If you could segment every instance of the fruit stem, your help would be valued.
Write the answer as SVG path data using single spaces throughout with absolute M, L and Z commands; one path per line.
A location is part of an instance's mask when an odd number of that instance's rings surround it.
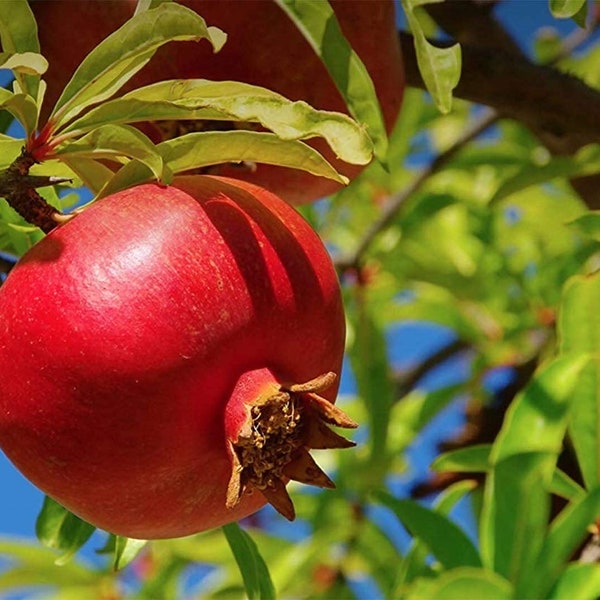
M 60 223 L 68 219 L 70 215 L 65 215 L 52 206 L 37 192 L 35 188 L 71 181 L 65 178 L 37 176 L 29 175 L 29 170 L 37 161 L 31 152 L 24 148 L 21 153 L 9 167 L 0 173 L 0 196 L 5 198 L 11 207 L 27 221 L 41 229 L 44 233 L 48 233 Z

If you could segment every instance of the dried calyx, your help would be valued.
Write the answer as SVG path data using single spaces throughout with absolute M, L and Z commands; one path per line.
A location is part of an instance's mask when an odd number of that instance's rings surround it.
M 260 398 L 249 405 L 249 414 L 236 439 L 228 441 L 232 460 L 232 472 L 227 495 L 227 505 L 230 509 L 237 504 L 246 490 L 258 489 L 278 511 L 289 520 L 294 520 L 295 510 L 286 489 L 286 482 L 290 479 L 303 483 L 320 487 L 334 488 L 334 484 L 309 455 L 309 449 L 349 448 L 356 444 L 334 432 L 329 425 L 345 428 L 356 428 L 357 424 L 342 411 L 319 394 L 334 383 L 336 375 L 330 372 L 305 383 L 282 386 L 273 394 Z

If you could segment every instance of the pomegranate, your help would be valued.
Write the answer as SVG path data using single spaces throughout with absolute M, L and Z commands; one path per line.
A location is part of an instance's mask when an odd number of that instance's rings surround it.
M 245 182 L 207 175 L 179 177 L 172 186 L 142 185 L 99 200 L 66 223 L 58 227 L 25 254 L 0 289 L 0 446 L 24 475 L 55 500 L 94 525 L 120 535 L 146 539 L 182 536 L 240 519 L 269 502 L 287 518 L 294 519 L 294 509 L 285 487 L 289 479 L 325 487 L 334 485 L 309 456 L 309 448 L 339 448 L 354 445 L 327 426 L 356 427 L 334 404 L 344 345 L 344 316 L 338 281 L 330 259 L 319 237 L 293 208 L 269 192 Z
M 344 101 L 320 60 L 286 14 L 271 0 L 186 0 L 180 2 L 203 16 L 208 24 L 222 28 L 228 35 L 228 41 L 218 54 L 214 54 L 208 43 L 176 42 L 162 47 L 147 66 L 126 86 L 125 90 L 166 79 L 193 78 L 242 81 L 271 89 L 293 100 L 304 100 L 318 109 L 347 112 Z M 71 75 L 93 47 L 133 15 L 136 0 L 115 0 L 67 2 L 60 0 L 32 0 L 31 5 L 37 19 L 42 53 L 49 59 L 50 67 L 45 77 L 48 85 L 42 118 L 43 124 Z M 379 98 L 388 132 L 393 127 L 400 108 L 404 87 L 404 74 L 396 26 L 394 0 L 333 0 L 332 5 L 345 35 L 370 72 Z M 216 173 L 250 181 L 267 188 L 286 200 L 296 204 L 309 202 L 339 190 L 338 183 L 298 170 L 262 164 L 258 165 L 221 165 Z M 158 126 L 140 125 L 143 130 L 157 141 L 183 133 L 189 128 L 204 128 L 206 124 L 195 122 L 180 122 L 176 125 L 161 122 Z M 352 179 L 364 168 L 339 161 L 322 139 L 310 143 L 325 156 L 338 171 Z

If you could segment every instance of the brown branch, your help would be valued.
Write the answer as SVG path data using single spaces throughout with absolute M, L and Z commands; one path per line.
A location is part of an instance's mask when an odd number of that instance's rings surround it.
M 30 175 L 29 170 L 37 161 L 24 149 L 13 163 L 4 171 L 0 173 L 0 196 L 5 198 L 11 207 L 26 220 L 30 223 L 40 228 L 44 233 L 48 233 L 60 223 L 69 217 L 64 215 L 51 205 L 37 192 L 36 188 L 63 182 L 71 180 L 62 178 L 48 177 L 39 177 Z

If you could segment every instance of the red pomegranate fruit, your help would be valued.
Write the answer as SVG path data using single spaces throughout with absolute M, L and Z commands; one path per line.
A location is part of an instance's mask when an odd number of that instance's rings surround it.
M 219 53 L 214 54 L 208 43 L 178 42 L 161 47 L 148 65 L 127 84 L 125 90 L 166 79 L 193 78 L 240 81 L 269 88 L 293 100 L 304 100 L 318 109 L 347 112 L 345 103 L 322 63 L 293 23 L 273 0 L 185 0 L 181 2 L 205 18 L 207 24 L 219 27 L 228 34 L 228 41 Z M 51 64 L 45 78 L 48 85 L 42 117 L 43 124 L 70 77 L 91 49 L 133 15 L 137 0 L 114 0 L 67 2 L 63 0 L 30 0 L 37 21 L 42 52 Z M 392 129 L 400 110 L 405 82 L 393 0 L 332 0 L 332 5 L 344 34 L 365 64 L 374 83 L 388 131 Z M 298 170 L 263 164 L 248 168 L 232 165 L 220 165 L 218 174 L 244 179 L 265 187 L 291 203 L 307 203 L 336 191 L 341 187 L 336 182 Z M 310 143 L 325 156 L 339 172 L 353 180 L 363 167 L 340 162 L 321 139 Z M 187 127 L 203 126 L 189 121 L 178 126 L 141 127 L 156 140 L 183 133 Z
M 334 405 L 344 346 L 344 316 L 338 281 L 329 256 L 318 236 L 293 208 L 269 192 L 244 182 L 209 175 L 177 178 L 172 186 L 142 185 L 99 200 L 70 221 L 58 227 L 24 255 L 0 289 L 0 446 L 22 473 L 55 500 L 94 525 L 120 535 L 146 539 L 182 536 L 240 519 L 269 502 L 290 520 L 295 512 L 285 487 L 289 479 L 325 487 L 333 485 L 308 454 L 310 448 L 339 448 L 354 445 L 327 426 L 355 427 L 354 423 Z

